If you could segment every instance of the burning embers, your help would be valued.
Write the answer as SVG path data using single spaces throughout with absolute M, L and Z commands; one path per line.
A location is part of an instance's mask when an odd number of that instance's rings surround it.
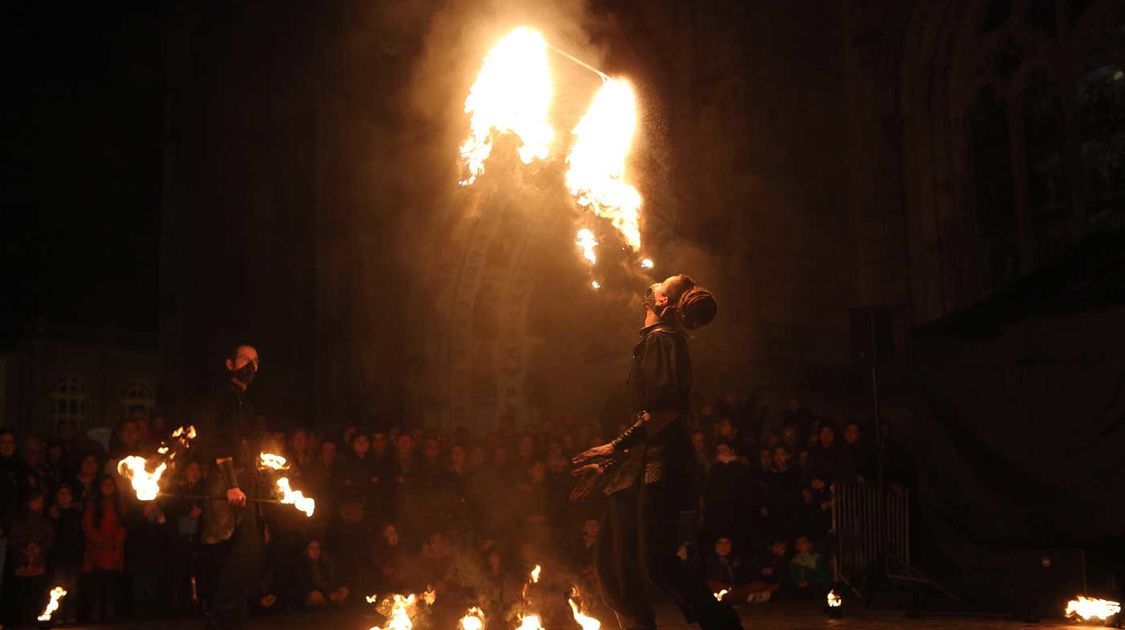
M 1094 598 L 1078 595 L 1076 600 L 1072 600 L 1068 602 L 1065 612 L 1067 618 L 1080 620 L 1084 622 L 1094 620 L 1105 622 L 1121 612 L 1121 603 L 1114 601 Z
M 46 622 L 51 620 L 53 614 L 59 609 L 62 598 L 67 595 L 67 591 L 61 586 L 56 586 L 50 590 L 50 599 L 42 613 L 36 619 L 41 622 Z
M 387 619 L 385 626 L 374 626 L 369 630 L 411 630 L 415 626 L 415 621 L 422 611 L 422 606 L 432 606 L 436 598 L 436 592 L 430 589 L 420 595 L 414 594 L 407 595 L 395 594 L 379 602 L 378 597 L 374 595 L 365 598 L 368 603 L 377 604 L 377 611 Z M 480 618 L 483 622 L 483 612 Z M 466 626 L 466 630 L 473 629 Z
M 288 477 L 283 476 L 276 479 L 276 486 L 281 493 L 280 503 L 288 504 L 305 513 L 307 517 L 312 517 L 315 510 L 315 500 L 304 495 L 301 491 L 292 489 Z M 283 470 L 288 469 L 288 462 L 283 456 L 265 452 L 259 454 L 259 467 L 263 469 L 275 470 Z

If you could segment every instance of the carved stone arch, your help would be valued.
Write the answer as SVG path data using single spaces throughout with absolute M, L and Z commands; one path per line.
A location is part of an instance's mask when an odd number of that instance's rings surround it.
M 501 415 L 527 416 L 528 408 L 524 393 L 529 349 L 534 343 L 527 326 L 533 267 L 527 263 L 533 244 L 543 237 L 546 214 L 482 181 L 481 190 L 469 193 L 479 195 L 480 213 L 463 220 L 467 222 L 443 257 L 449 268 L 449 280 L 439 291 L 438 304 L 445 305 L 438 317 L 445 324 L 436 332 L 437 350 L 429 363 L 429 383 L 441 383 L 434 393 L 441 403 L 430 421 L 447 430 L 459 424 L 475 427 L 479 432 L 493 430 Z

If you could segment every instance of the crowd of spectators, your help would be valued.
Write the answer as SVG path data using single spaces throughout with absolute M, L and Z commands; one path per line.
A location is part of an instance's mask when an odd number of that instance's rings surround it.
M 254 607 L 262 614 L 365 604 L 365 594 L 420 591 L 432 586 L 440 595 L 435 614 L 461 615 L 468 605 L 481 605 L 497 621 L 521 602 L 531 568 L 541 564 L 544 579 L 580 588 L 590 606 L 598 603 L 593 561 L 604 497 L 600 492 L 583 502 L 569 502 L 571 455 L 612 438 L 618 428 L 561 417 L 519 431 L 510 417 L 502 419 L 496 432 L 476 436 L 463 426 L 446 435 L 420 428 L 347 426 L 335 429 L 272 426 L 268 417 L 257 417 L 264 448 L 288 457 L 290 484 L 318 501 L 312 518 L 287 505 L 260 504 L 265 545 Z M 204 614 L 208 577 L 199 532 L 206 491 L 206 464 L 185 457 L 162 480 L 164 496 L 142 503 L 116 469 L 116 461 L 129 454 L 152 454 L 171 428 L 162 418 L 120 421 L 107 448 L 81 435 L 64 435 L 50 441 L 0 430 L 0 527 L 6 540 L 0 596 L 5 624 L 27 623 L 42 611 L 52 585 L 69 590 L 55 618 L 61 621 L 104 621 Z M 876 452 L 861 422 L 820 419 L 794 399 L 764 427 L 759 410 L 731 395 L 718 404 L 702 406 L 692 419 L 699 510 L 683 514 L 681 559 L 695 568 L 713 590 L 739 606 L 788 597 L 822 599 L 830 580 L 832 484 L 873 478 Z M 267 474 L 261 483 L 265 494 L 272 483 Z

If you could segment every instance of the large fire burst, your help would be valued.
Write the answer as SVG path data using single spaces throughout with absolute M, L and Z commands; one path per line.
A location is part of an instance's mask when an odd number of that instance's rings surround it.
M 643 197 L 626 176 L 627 163 L 637 127 L 637 103 L 633 88 L 627 81 L 612 77 L 549 45 L 539 32 L 527 27 L 519 27 L 502 38 L 487 54 L 466 101 L 465 110 L 470 116 L 470 135 L 460 149 L 464 175 L 461 185 L 470 185 L 482 174 L 496 136 L 509 133 L 517 138 L 519 156 L 524 163 L 547 158 L 555 133 L 548 119 L 553 92 L 547 52 L 553 50 L 565 58 L 597 74 L 602 82 L 586 112 L 573 129 L 573 139 L 566 160 L 565 185 L 578 207 L 610 223 L 633 253 L 641 250 L 640 212 Z M 576 242 L 584 259 L 591 265 L 597 264 L 596 249 L 599 245 L 591 228 L 585 226 L 577 232 Z M 641 268 L 652 269 L 652 261 L 645 258 Z

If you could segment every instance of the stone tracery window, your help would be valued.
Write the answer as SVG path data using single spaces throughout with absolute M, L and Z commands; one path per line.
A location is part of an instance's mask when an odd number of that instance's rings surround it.
M 50 394 L 52 423 L 55 428 L 65 424 L 78 428 L 82 426 L 85 414 L 86 395 L 81 380 L 77 377 L 68 375 L 61 378 Z
M 982 283 L 989 291 L 1050 262 L 1088 233 L 1125 227 L 1125 71 L 1125 10 L 1112 0 L 981 0 L 972 16 L 978 21 L 972 39 L 961 46 L 961 82 L 972 97 L 961 101 L 966 136 L 968 191 L 984 261 Z
M 155 405 L 155 398 L 152 387 L 145 380 L 133 380 L 127 384 L 122 397 L 122 404 L 125 418 L 136 412 L 141 412 L 146 417 L 150 416 L 152 410 Z

